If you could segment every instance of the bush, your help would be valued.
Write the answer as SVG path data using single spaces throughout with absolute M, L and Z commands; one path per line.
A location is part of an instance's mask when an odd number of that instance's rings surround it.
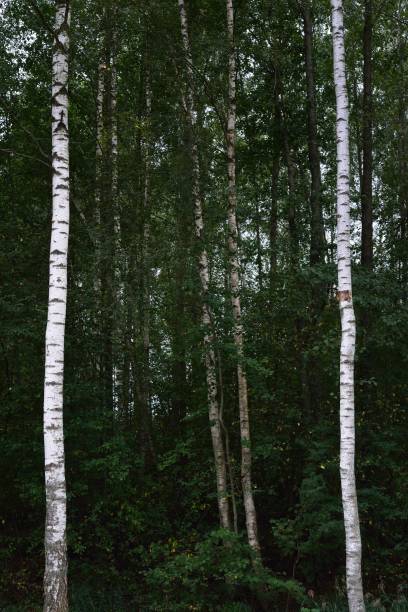
M 218 530 L 210 533 L 204 540 L 187 549 L 174 542 L 164 545 L 153 547 L 151 554 L 154 558 L 152 564 L 155 568 L 146 572 L 146 580 L 151 589 L 148 609 L 159 611 L 195 610 L 199 611 L 214 610 L 236 612 L 254 609 L 261 600 L 270 604 L 285 601 L 288 595 L 299 601 L 303 598 L 303 591 L 296 581 L 275 577 L 262 567 L 254 565 L 250 547 L 238 536 L 225 530 Z

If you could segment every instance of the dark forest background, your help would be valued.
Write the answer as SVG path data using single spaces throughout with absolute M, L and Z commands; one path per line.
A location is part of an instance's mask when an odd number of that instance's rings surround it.
M 211 265 L 211 305 L 215 314 L 217 364 L 224 422 L 228 433 L 238 510 L 238 533 L 220 531 L 207 405 L 187 128 L 181 97 L 185 75 L 177 1 L 72 1 L 70 79 L 71 223 L 64 415 L 68 502 L 69 585 L 72 610 L 258 610 L 261 585 L 268 584 L 273 610 L 320 609 L 328 600 L 341 606 L 344 593 L 344 539 L 339 480 L 338 368 L 339 356 L 339 317 L 336 296 L 335 200 L 336 172 L 335 112 L 329 6 L 327 1 L 239 0 L 235 2 L 237 65 L 237 186 L 243 317 L 252 439 L 254 491 L 264 566 L 261 574 L 254 571 L 245 537 L 239 473 L 240 451 L 235 355 L 227 270 L 226 236 L 227 176 L 223 128 L 227 90 L 227 47 L 225 5 L 221 0 L 192 0 L 187 4 L 193 57 L 202 191 L 205 203 L 205 238 Z M 408 5 L 400 0 L 345 0 L 345 13 L 351 137 L 354 299 L 357 316 L 356 394 L 357 480 L 363 547 L 363 577 L 368 600 L 387 609 L 406 610 L 407 546 L 408 183 Z M 15 0 L 2 3 L 0 22 L 0 610 L 38 610 L 42 592 L 44 511 L 42 410 L 51 203 L 50 110 L 52 3 Z M 117 74 L 117 111 L 105 100 L 106 130 L 114 112 L 118 124 L 117 209 L 113 209 L 111 154 L 102 163 L 101 217 L 95 217 L 98 67 L 109 37 L 114 45 Z M 316 255 L 313 235 L 307 82 L 305 63 L 305 13 L 313 25 L 312 51 L 321 178 L 318 195 L 323 213 L 326 241 Z M 144 209 L 146 142 L 150 157 L 150 212 Z M 146 108 L 146 74 L 151 86 L 151 113 Z M 371 195 L 367 183 L 367 159 L 372 158 Z M 150 338 L 147 356 L 143 333 L 148 320 Z M 120 243 L 114 244 L 115 223 L 120 225 Z M 94 281 L 102 277 L 102 299 Z

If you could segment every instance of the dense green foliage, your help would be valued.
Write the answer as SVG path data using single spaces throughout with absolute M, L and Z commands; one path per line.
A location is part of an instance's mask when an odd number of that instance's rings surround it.
M 95 221 L 96 85 L 109 0 L 73 0 L 70 69 L 70 115 L 72 211 L 64 410 L 67 472 L 69 576 L 72 610 L 220 610 L 232 612 L 265 609 L 342 610 L 344 590 L 344 535 L 339 487 L 338 376 L 339 328 L 335 286 L 335 132 L 329 2 L 313 1 L 318 132 L 322 166 L 322 202 L 327 244 L 323 263 L 310 265 L 310 188 L 302 19 L 299 4 L 280 0 L 235 0 L 238 68 L 238 205 L 243 309 L 253 451 L 253 476 L 264 567 L 256 572 L 245 540 L 239 469 L 240 450 L 234 346 L 228 284 L 226 280 L 226 166 L 222 124 L 225 113 L 227 62 L 225 7 L 221 0 L 191 0 L 188 4 L 195 76 L 207 246 L 211 263 L 211 298 L 217 334 L 217 354 L 224 420 L 228 430 L 238 509 L 239 534 L 219 532 L 204 367 L 188 141 L 181 96 L 184 74 L 177 0 L 121 1 L 116 3 L 119 157 L 118 162 L 121 245 L 112 264 L 112 220 L 104 208 L 99 229 Z M 408 65 L 407 6 L 398 0 L 374 1 L 374 269 L 360 266 L 360 188 L 363 1 L 345 1 L 347 59 L 351 105 L 354 290 L 358 331 L 356 374 L 357 478 L 363 547 L 363 577 L 368 600 L 395 612 L 407 609 L 404 591 L 408 579 L 407 507 L 408 227 Z M 50 84 L 52 1 L 37 0 L 43 18 L 24 0 L 7 0 L 0 14 L 0 610 L 36 610 L 41 603 L 44 517 L 42 396 L 50 224 Z M 278 79 L 283 93 L 284 117 L 295 174 L 295 190 L 290 194 L 279 125 L 273 103 Z M 121 292 L 100 301 L 94 284 L 99 264 L 120 279 Z M 151 143 L 149 260 L 146 264 L 144 192 L 146 142 Z M 149 292 L 150 356 L 147 375 L 143 352 L 146 284 Z M 105 370 L 108 332 L 117 381 L 108 400 Z M 276 237 L 272 232 L 272 165 L 278 156 Z M 152 114 L 146 114 L 145 91 L 148 70 L 152 88 Z M 143 386 L 148 378 L 149 414 L 143 413 Z M 287 215 L 295 208 L 295 249 Z M 101 260 L 97 262 L 95 243 L 101 239 Z M 338 597 L 338 606 L 321 605 Z M 323 305 L 314 296 L 324 294 Z

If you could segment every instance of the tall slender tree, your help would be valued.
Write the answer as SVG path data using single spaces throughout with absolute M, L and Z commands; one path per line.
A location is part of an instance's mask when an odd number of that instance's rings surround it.
M 117 146 L 114 136 L 114 114 L 116 98 L 113 88 L 113 78 L 116 74 L 112 70 L 112 61 L 115 27 L 115 14 L 112 0 L 107 0 L 104 10 L 103 19 L 103 56 L 105 68 L 104 73 L 104 91 L 102 113 L 102 147 L 101 170 L 101 224 L 100 228 L 101 244 L 101 305 L 102 363 L 101 373 L 104 391 L 103 400 L 107 415 L 112 416 L 114 401 L 114 322 L 115 284 L 115 223 L 114 200 L 115 152 L 112 146 Z
M 346 544 L 346 564 L 347 592 L 350 612 L 363 612 L 365 608 L 364 603 L 361 570 L 361 541 L 355 475 L 355 419 L 354 396 L 354 366 L 356 327 L 352 294 L 351 251 L 350 236 L 350 199 L 349 118 L 345 60 L 344 31 L 342 0 L 331 0 L 332 18 L 333 60 L 336 101 L 337 169 L 337 240 L 338 298 L 340 309 L 341 325 L 340 374 L 340 472 Z
M 232 0 L 226 0 L 227 20 L 228 62 L 228 101 L 226 138 L 228 181 L 228 234 L 229 276 L 234 326 L 234 340 L 237 356 L 237 370 L 239 410 L 241 445 L 241 477 L 247 534 L 249 544 L 256 554 L 260 555 L 256 510 L 253 496 L 252 475 L 252 455 L 251 448 L 247 380 L 244 362 L 244 340 L 241 311 L 240 286 L 240 275 L 238 251 L 238 227 L 236 210 L 237 206 L 236 171 L 236 67 L 234 31 L 234 12 Z
M 203 206 L 200 188 L 200 163 L 195 130 L 197 113 L 195 109 L 193 84 L 194 80 L 193 65 L 189 39 L 187 15 L 184 0 L 178 0 L 185 63 L 186 85 L 185 107 L 190 137 L 190 145 L 192 169 L 192 186 L 194 206 L 195 235 L 198 246 L 198 265 L 201 287 L 201 316 L 204 333 L 206 377 L 211 434 L 215 464 L 220 523 L 223 528 L 231 529 L 231 524 L 227 486 L 227 475 L 225 451 L 220 420 L 220 411 L 218 402 L 216 360 L 214 345 L 214 336 L 212 314 L 209 302 L 209 267 L 208 256 L 204 241 L 204 229 Z
M 153 463 L 155 455 L 151 431 L 150 382 L 150 334 L 151 270 L 150 224 L 151 220 L 151 171 L 152 141 L 151 130 L 152 98 L 148 52 L 146 52 L 146 65 L 144 82 L 145 92 L 145 135 L 143 141 L 143 161 L 144 171 L 142 225 L 141 266 L 141 330 L 141 369 L 140 395 L 140 424 L 141 452 L 145 464 L 148 457 Z
M 98 65 L 96 105 L 96 139 L 95 162 L 95 209 L 94 214 L 96 243 L 95 241 L 95 274 L 94 287 L 97 300 L 100 302 L 100 285 L 101 281 L 100 276 L 100 251 L 101 247 L 100 240 L 101 206 L 101 167 L 103 152 L 102 148 L 103 132 L 103 111 L 104 89 L 105 74 L 106 66 L 101 59 Z
M 68 62 L 70 11 L 68 0 L 56 0 L 52 79 L 52 222 L 49 271 L 49 295 L 45 347 L 44 410 L 44 449 L 46 506 L 45 543 L 44 612 L 64 612 L 68 610 L 67 593 L 66 509 L 66 494 L 63 415 L 64 344 L 67 295 L 67 274 L 69 223 L 69 146 L 68 119 Z
M 407 242 L 408 224 L 408 136 L 407 113 L 406 72 L 406 68 L 405 59 L 407 55 L 407 46 L 404 38 L 403 31 L 402 7 L 401 2 L 398 2 L 398 68 L 400 77 L 401 93 L 398 99 L 398 117 L 399 135 L 397 151 L 398 169 L 398 183 L 399 221 L 399 237 L 400 246 L 398 250 L 398 254 L 400 273 L 400 278 L 403 289 L 404 295 L 407 295 L 408 266 L 407 262 L 408 248 Z

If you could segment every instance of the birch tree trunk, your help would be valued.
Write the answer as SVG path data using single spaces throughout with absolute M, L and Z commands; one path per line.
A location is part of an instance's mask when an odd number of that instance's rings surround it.
M 348 99 L 346 79 L 343 16 L 342 0 L 331 0 L 334 78 L 336 97 L 337 170 L 337 254 L 338 276 L 338 296 L 341 320 L 340 381 L 340 471 L 346 544 L 346 571 L 349 608 L 351 612 L 361 612 L 365 610 L 363 595 L 361 568 L 361 542 L 355 476 L 355 427 L 354 394 L 354 362 L 356 327 L 352 295 L 350 231 L 349 162 L 349 130 Z
M 45 347 L 44 410 L 44 446 L 46 509 L 45 542 L 44 612 L 64 612 L 68 610 L 67 591 L 66 512 L 66 491 L 63 424 L 63 399 L 64 345 L 67 293 L 67 268 L 69 225 L 69 145 L 68 122 L 68 71 L 69 25 L 70 21 L 69 4 L 64 0 L 56 0 L 56 7 L 52 78 L 52 223 L 49 271 L 49 295 Z
M 227 152 L 228 187 L 228 242 L 230 277 L 230 285 L 234 326 L 234 341 L 238 359 L 237 368 L 239 410 L 241 443 L 241 475 L 247 534 L 249 544 L 256 554 L 260 557 L 260 547 L 258 538 L 257 519 L 253 496 L 251 467 L 252 467 L 247 381 L 245 368 L 243 363 L 244 351 L 244 341 L 241 317 L 240 286 L 238 251 L 238 227 L 236 213 L 237 198 L 236 193 L 236 171 L 235 148 L 236 126 L 236 68 L 234 34 L 234 17 L 232 0 L 226 0 L 227 18 L 228 50 L 228 101 L 226 138 Z
M 192 183 L 194 206 L 195 235 L 199 250 L 198 257 L 198 266 L 201 285 L 201 318 L 204 331 L 205 363 L 210 425 L 215 465 L 219 513 L 221 527 L 231 529 L 228 493 L 227 488 L 227 474 L 225 453 L 220 420 L 220 414 L 217 393 L 217 383 L 216 360 L 214 348 L 214 336 L 212 322 L 212 313 L 208 302 L 209 282 L 209 268 L 207 251 L 204 245 L 204 229 L 203 208 L 200 190 L 200 165 L 195 132 L 196 114 L 193 91 L 193 68 L 188 29 L 187 15 L 184 0 L 178 0 L 179 7 L 182 39 L 185 59 L 185 66 L 187 86 L 187 93 L 185 102 L 187 119 L 191 139 Z

